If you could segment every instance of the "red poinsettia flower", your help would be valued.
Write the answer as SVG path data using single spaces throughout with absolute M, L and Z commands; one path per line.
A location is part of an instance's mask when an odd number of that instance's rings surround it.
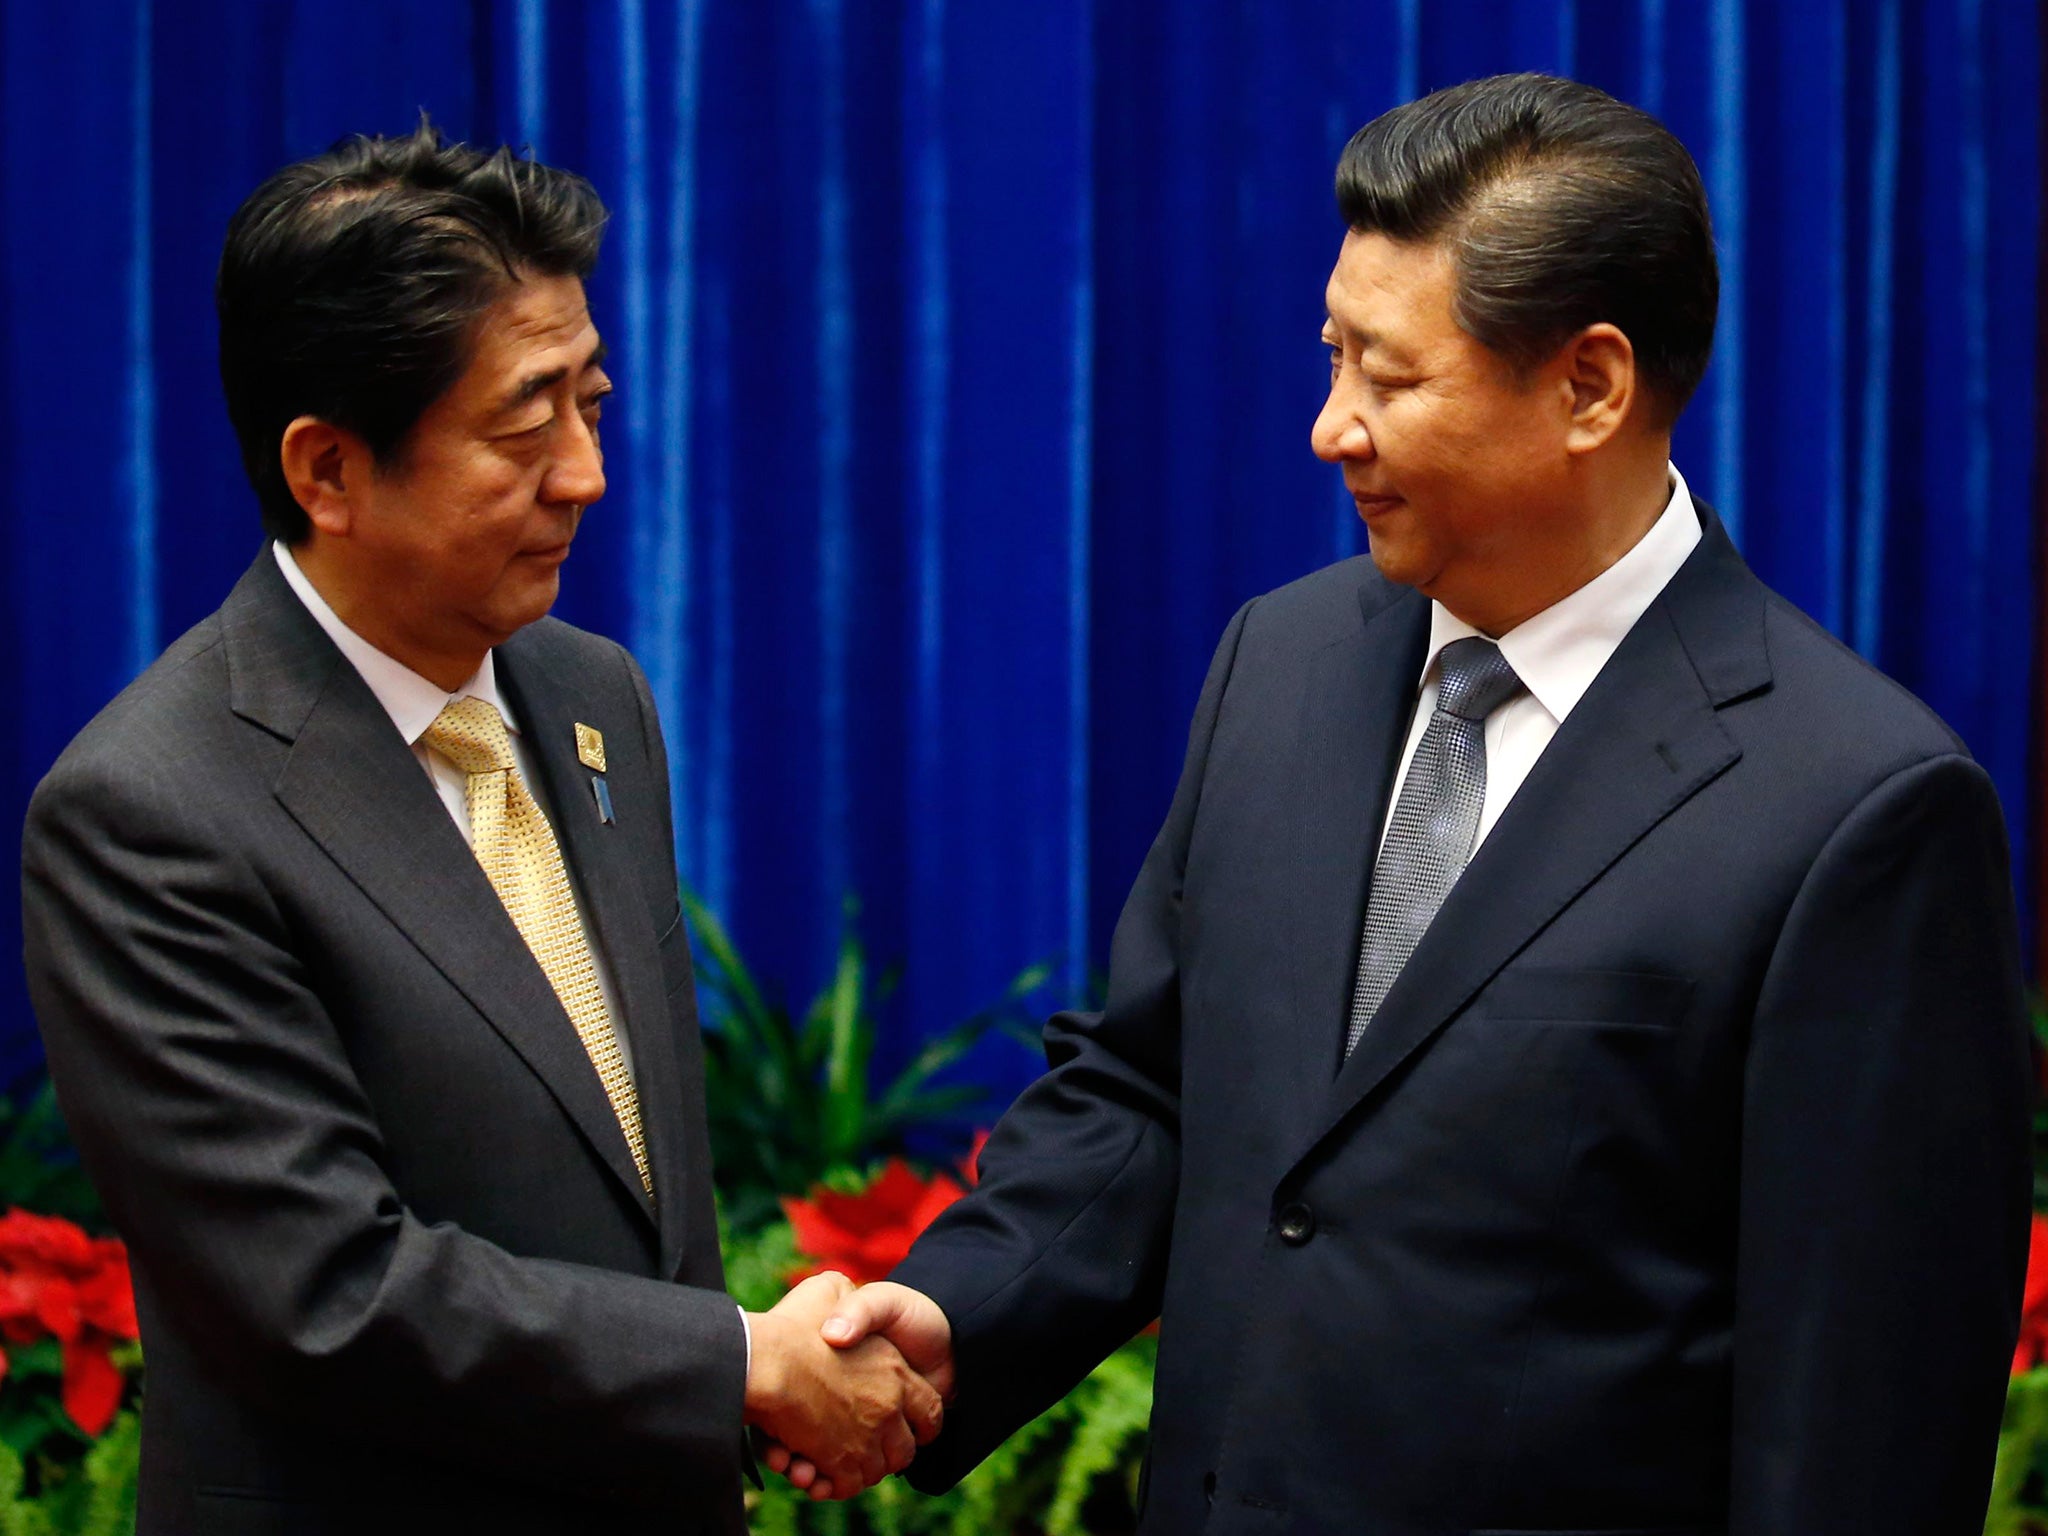
M 0 1340 L 21 1345 L 48 1336 L 60 1340 L 63 1357 L 63 1402 L 68 1413 L 89 1435 L 103 1432 L 117 1411 L 123 1387 L 122 1373 L 110 1357 L 114 1344 L 138 1337 L 134 1298 L 124 1244 L 112 1239 L 94 1239 L 71 1222 L 14 1209 L 0 1217 Z M 5 1376 L 6 1358 L 0 1353 L 0 1378 Z
M 2048 1220 L 2037 1212 L 2033 1217 L 2020 1332 L 2012 1366 L 2013 1375 L 2029 1370 L 2048 1359 Z
M 859 1284 L 884 1278 L 906 1257 L 911 1246 L 940 1212 L 961 1198 L 978 1180 L 978 1159 L 988 1133 L 981 1132 L 960 1168 L 964 1184 L 942 1172 L 923 1180 L 900 1158 L 891 1158 L 863 1193 L 851 1196 L 817 1184 L 806 1199 L 785 1196 L 780 1203 L 793 1228 L 798 1249 L 810 1262 L 791 1273 L 790 1284 L 826 1271 L 839 1271 Z

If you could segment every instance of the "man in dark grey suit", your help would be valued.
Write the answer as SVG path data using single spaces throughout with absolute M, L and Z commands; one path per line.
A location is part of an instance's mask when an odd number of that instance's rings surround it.
M 1347 234 L 1326 291 L 1330 394 L 1312 436 L 1357 501 L 1372 551 L 1248 603 L 1225 633 L 1197 707 L 1182 782 L 1116 929 L 1106 1009 L 1048 1026 L 1049 1067 L 987 1143 L 978 1188 L 937 1220 L 890 1283 L 857 1291 L 827 1329 L 846 1342 L 880 1330 L 960 1394 L 913 1482 L 950 1483 L 1155 1315 L 1163 1320 L 1142 1530 L 1402 1536 L 1976 1536 L 1982 1522 L 2027 1247 L 2029 1077 L 2005 836 L 1991 782 L 1939 719 L 1760 584 L 1669 462 L 1671 425 L 1707 366 L 1718 288 L 1703 188 L 1686 151 L 1652 119 L 1585 86 L 1527 75 L 1474 82 L 1393 111 L 1355 136 L 1337 172 Z
M 743 1421 L 830 1459 L 852 1485 L 901 1466 L 936 1422 L 937 1397 L 884 1342 L 844 1370 L 817 1328 L 846 1282 L 821 1276 L 769 1313 L 744 1318 L 721 1285 L 688 943 L 680 918 L 662 735 L 642 673 L 619 646 L 546 618 L 581 515 L 605 490 L 597 426 L 610 386 L 584 296 L 605 212 L 578 177 L 444 141 L 426 126 L 407 140 L 351 140 L 266 182 L 232 221 L 218 282 L 223 383 L 270 542 L 216 613 L 176 643 L 74 740 L 33 798 L 23 846 L 27 967 L 56 1085 L 85 1160 L 132 1252 L 149 1373 L 141 1496 L 142 1532 L 742 1531 Z

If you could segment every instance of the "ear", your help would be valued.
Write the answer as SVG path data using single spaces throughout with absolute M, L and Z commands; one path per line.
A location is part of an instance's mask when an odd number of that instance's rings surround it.
M 314 416 L 299 416 L 288 424 L 280 441 L 280 461 L 286 484 L 317 532 L 335 537 L 346 537 L 372 467 L 367 447 L 357 435 Z
M 1567 452 L 1584 453 L 1598 449 L 1613 438 L 1640 403 L 1632 343 L 1619 328 L 1604 321 L 1588 327 L 1566 343 L 1560 357 L 1571 394 L 1571 417 L 1566 439 Z

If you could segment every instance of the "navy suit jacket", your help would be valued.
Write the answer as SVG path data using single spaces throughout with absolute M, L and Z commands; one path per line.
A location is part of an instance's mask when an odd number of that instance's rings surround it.
M 140 1532 L 236 1536 L 339 1532 L 740 1532 L 744 1327 L 722 1284 L 704 1123 L 701 1050 L 673 859 L 666 762 L 652 702 L 637 666 L 613 643 L 545 619 L 497 649 L 499 680 L 519 717 L 572 881 L 609 964 L 635 1070 L 658 1206 L 647 1198 L 606 1095 L 563 1009 L 420 766 L 367 686 L 290 591 L 267 549 L 217 612 L 176 643 L 77 737 L 33 796 L 23 846 L 28 978 L 60 1099 L 85 1161 L 133 1257 L 147 1366 Z M 579 720 L 603 732 L 615 825 L 602 822 L 573 738 Z
M 1215 1533 L 1978 1536 L 2027 1252 L 2029 1072 L 2005 838 L 1990 781 L 1933 714 L 1756 581 L 1705 508 L 1703 541 L 1613 655 L 1491 830 L 1349 1060 L 1339 1062 L 1371 868 L 1424 657 L 1429 605 L 1354 559 L 1249 603 L 1228 626 L 1197 707 L 1183 779 L 1117 927 L 1105 1011 L 1051 1021 L 1047 1072 L 1004 1117 L 985 1151 L 982 1186 L 937 1222 L 896 1276 L 937 1299 L 955 1326 L 961 1395 L 910 1475 L 927 1488 L 951 1482 L 1155 1314 L 1163 1318 L 1142 1527 L 1157 1536 Z

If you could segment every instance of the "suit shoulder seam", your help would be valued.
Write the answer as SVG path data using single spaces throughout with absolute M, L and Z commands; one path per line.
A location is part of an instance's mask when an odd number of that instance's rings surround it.
M 1767 587 L 1766 613 L 1781 620 L 1795 623 L 1873 679 L 1917 718 L 1932 724 L 1948 744 L 1953 754 L 1971 758 L 1967 745 L 1960 736 L 1927 702 L 1845 642 L 1811 615 Z M 1930 753 L 1929 758 L 1944 754 Z

